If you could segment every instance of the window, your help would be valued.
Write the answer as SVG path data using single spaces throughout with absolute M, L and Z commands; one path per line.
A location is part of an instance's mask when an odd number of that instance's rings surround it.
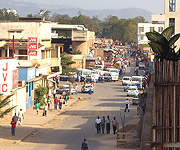
M 169 12 L 175 12 L 175 8 L 176 4 L 175 5 L 175 0 L 169 0 Z
M 139 33 L 144 32 L 144 27 L 139 27 Z
M 6 54 L 5 57 L 13 57 L 12 56 L 12 50 L 9 50 L 9 56 L 8 55 L 8 50 L 6 50 Z
M 41 50 L 41 59 L 45 59 L 45 50 Z
M 154 31 L 154 27 L 150 27 L 150 32 L 153 32 Z
M 19 50 L 19 55 L 27 55 L 27 50 Z M 18 59 L 21 60 L 27 60 L 28 57 L 26 56 L 18 56 Z
M 140 40 L 144 40 L 144 36 L 142 34 L 140 37 Z
M 158 27 L 158 32 L 162 32 L 163 31 L 163 27 Z
M 169 18 L 169 26 L 175 26 L 175 18 Z

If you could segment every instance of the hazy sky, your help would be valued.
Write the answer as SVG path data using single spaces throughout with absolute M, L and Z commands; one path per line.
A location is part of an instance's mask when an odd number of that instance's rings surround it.
M 135 7 L 142 8 L 152 12 L 153 13 L 164 13 L 164 0 L 16 0 L 19 1 L 31 2 L 41 4 L 59 5 L 64 5 L 68 6 L 81 8 L 86 9 L 118 9 Z

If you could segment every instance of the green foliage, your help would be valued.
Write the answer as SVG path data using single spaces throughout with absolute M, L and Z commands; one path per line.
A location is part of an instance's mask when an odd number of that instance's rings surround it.
M 74 64 L 76 63 L 73 61 L 71 61 L 71 57 L 67 55 L 68 54 L 64 52 L 62 53 L 61 54 L 61 58 L 62 72 L 63 75 L 69 75 L 71 71 L 72 72 L 75 72 L 76 70 L 76 68 L 70 68 L 69 65 Z
M 35 91 L 37 95 L 38 99 L 37 97 L 37 100 L 40 104 L 42 107 L 45 103 L 43 96 L 44 98 L 44 96 L 48 91 L 47 87 L 39 86 Z
M 157 56 L 157 58 L 160 58 L 161 60 L 166 59 L 164 60 L 178 61 L 180 58 L 180 54 L 179 49 L 176 53 L 175 50 L 176 46 L 174 46 L 175 42 L 179 39 L 180 35 L 180 34 L 177 34 L 172 37 L 172 36 L 174 32 L 174 26 L 171 26 L 167 28 L 160 34 L 154 31 L 155 32 L 150 32 L 146 33 L 147 38 L 150 40 L 149 44 L 153 51 Z
M 9 95 L 2 99 L 2 96 L 4 95 L 0 94 L 0 118 L 2 118 L 6 115 L 8 115 L 6 114 L 10 112 L 17 106 L 11 107 L 10 107 L 4 110 L 3 108 L 9 104 L 11 100 L 10 99 L 11 96 L 12 98 L 13 94 Z
M 69 52 L 70 54 L 75 55 L 81 54 L 81 51 L 80 50 L 74 51 L 76 50 L 73 50 Z
M 17 17 L 19 16 L 10 11 L 9 13 L 8 10 L 4 8 L 2 9 L 0 9 L 0 20 L 14 20 L 12 21 L 18 20 L 19 17 Z

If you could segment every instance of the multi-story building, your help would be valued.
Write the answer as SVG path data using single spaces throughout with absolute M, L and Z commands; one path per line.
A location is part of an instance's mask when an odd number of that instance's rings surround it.
M 148 23 L 138 23 L 138 44 L 147 44 L 148 42 L 148 40 L 145 34 L 145 33 L 150 32 L 156 31 L 157 32 L 161 33 L 164 29 L 164 24 L 160 24 Z
M 54 67 L 59 67 L 60 69 L 60 46 L 58 45 L 52 47 L 51 42 L 51 22 L 48 22 L 38 18 L 21 18 L 19 19 L 21 20 L 12 22 L 13 21 L 4 21 L 0 22 L 0 57 L 11 57 L 13 56 L 12 52 L 13 48 L 13 35 L 14 37 L 14 57 L 18 60 L 19 64 L 19 67 L 36 67 L 36 76 L 49 74 Z M 27 39 L 34 38 L 35 41 L 31 41 Z
M 173 25 L 174 27 L 175 25 L 175 34 L 180 33 L 180 27 L 179 29 L 180 23 L 180 7 L 177 6 L 180 6 L 180 1 L 178 0 L 164 0 L 164 15 L 160 14 L 161 15 L 152 15 L 152 21 L 155 22 L 165 22 L 165 28 L 166 28 Z M 179 39 L 176 43 L 177 47 L 178 50 L 180 47 L 180 41 Z

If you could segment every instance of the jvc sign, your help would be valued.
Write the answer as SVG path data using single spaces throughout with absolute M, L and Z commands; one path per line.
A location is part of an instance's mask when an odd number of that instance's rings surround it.
M 37 44 L 28 44 L 28 49 L 37 49 Z
M 37 51 L 28 51 L 28 55 L 31 56 L 37 56 Z
M 10 93 L 11 88 L 12 90 L 12 85 L 14 81 L 13 81 L 15 78 L 13 78 L 13 70 L 15 70 L 17 65 L 17 61 L 14 59 L 3 59 L 5 60 L 0 60 L 0 65 L 1 63 L 0 68 L 0 93 L 5 95 L 9 95 Z M 16 77 L 16 81 L 17 79 L 18 81 L 17 77 L 18 79 L 18 74 Z
M 37 37 L 28 37 L 28 42 L 31 43 L 37 43 L 38 39 Z

